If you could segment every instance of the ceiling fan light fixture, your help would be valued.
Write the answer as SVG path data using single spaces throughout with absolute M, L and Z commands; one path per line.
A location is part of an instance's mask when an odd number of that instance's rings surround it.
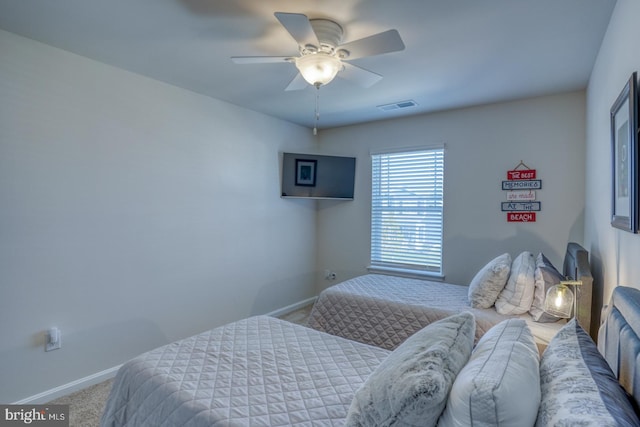
M 336 75 L 342 68 L 342 64 L 340 60 L 334 56 L 319 51 L 318 53 L 305 55 L 295 59 L 295 64 L 304 79 L 310 84 L 316 86 L 321 85 L 325 85 L 332 81 Z

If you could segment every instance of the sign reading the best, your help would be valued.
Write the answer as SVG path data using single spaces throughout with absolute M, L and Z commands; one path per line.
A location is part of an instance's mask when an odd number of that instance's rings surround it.
M 507 179 L 511 181 L 516 180 L 531 180 L 536 179 L 536 169 L 528 169 L 526 170 L 513 170 L 507 171 Z

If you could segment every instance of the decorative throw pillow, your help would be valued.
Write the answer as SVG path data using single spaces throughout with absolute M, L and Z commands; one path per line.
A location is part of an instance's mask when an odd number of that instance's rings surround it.
M 346 426 L 402 426 L 406 425 L 435 426 L 440 415 L 444 409 L 449 392 L 456 376 L 468 360 L 472 350 L 475 333 L 475 319 L 471 313 L 465 312 L 432 323 L 410 337 L 392 352 L 367 379 L 355 394 L 347 415 Z
M 640 422 L 626 393 L 617 380 L 608 364 L 598 351 L 594 342 L 576 321 L 572 318 L 556 335 L 551 341 L 542 356 L 540 366 L 540 376 L 542 397 L 536 427 L 571 425 L 600 427 L 605 426 L 639 426 Z
M 481 269 L 475 276 L 469 284 L 468 297 L 471 306 L 475 308 L 489 308 L 493 306 L 498 296 L 505 286 L 511 269 L 511 258 L 509 254 L 505 253 L 492 260 Z
M 438 423 L 438 427 L 461 426 L 494 426 L 509 427 L 532 426 L 535 422 L 540 401 L 539 354 L 532 334 L 524 319 L 508 319 L 493 327 L 480 339 L 468 362 L 458 375 L 452 387 L 445 409 Z
M 495 303 L 497 313 L 505 315 L 516 315 L 526 313 L 530 308 L 533 300 L 534 284 L 535 256 L 530 252 L 525 251 L 516 257 L 512 263 L 510 275 L 506 285 L 499 295 Z
M 536 262 L 536 268 L 534 274 L 535 281 L 533 302 L 529 311 L 534 321 L 544 323 L 553 323 L 561 319 L 544 311 L 544 303 L 548 289 L 564 280 L 564 276 L 558 272 L 556 268 L 551 263 L 542 253 L 539 253 Z

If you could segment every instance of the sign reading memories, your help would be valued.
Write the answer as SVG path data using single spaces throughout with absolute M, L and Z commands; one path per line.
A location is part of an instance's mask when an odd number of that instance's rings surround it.
M 502 190 L 511 190 L 532 189 L 541 189 L 542 187 L 541 180 L 528 180 L 524 181 L 502 181 Z

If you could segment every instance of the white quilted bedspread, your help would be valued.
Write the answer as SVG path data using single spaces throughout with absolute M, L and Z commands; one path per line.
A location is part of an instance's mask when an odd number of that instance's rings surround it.
M 476 321 L 476 341 L 493 326 L 508 317 L 499 314 L 493 309 L 472 309 L 468 302 L 468 287 L 451 284 L 375 274 L 370 274 L 351 279 L 326 289 L 321 293 L 312 310 L 308 323 L 311 328 L 349 339 L 393 350 L 407 338 L 430 323 L 463 311 L 468 311 L 474 314 Z
M 102 419 L 101 426 L 326 426 L 338 426 L 343 424 L 354 393 L 367 377 L 388 354 L 387 350 L 350 341 L 267 316 L 258 316 L 225 325 L 207 332 L 155 349 L 127 362 L 118 372 Z

